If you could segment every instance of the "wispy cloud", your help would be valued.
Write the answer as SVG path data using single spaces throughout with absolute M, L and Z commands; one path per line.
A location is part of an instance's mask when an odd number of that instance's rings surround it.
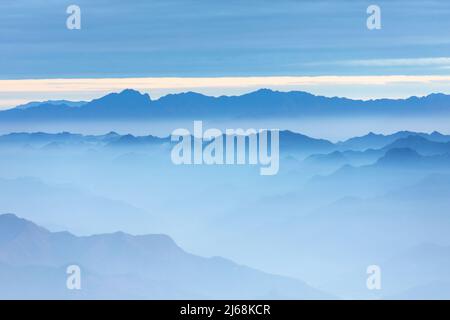
M 359 60 L 339 61 L 335 64 L 353 66 L 381 67 L 391 67 L 414 66 L 422 66 L 426 67 L 431 66 L 450 66 L 450 57 L 435 57 L 431 58 L 409 58 L 387 59 L 373 59 Z

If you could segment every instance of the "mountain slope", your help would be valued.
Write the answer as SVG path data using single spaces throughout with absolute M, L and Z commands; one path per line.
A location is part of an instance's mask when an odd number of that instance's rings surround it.
M 143 279 L 149 283 L 157 283 L 172 290 L 161 296 L 167 298 L 174 297 L 195 298 L 199 297 L 247 299 L 262 297 L 276 297 L 304 299 L 330 297 L 325 294 L 310 287 L 304 283 L 295 279 L 267 274 L 247 267 L 238 265 L 231 261 L 219 257 L 205 258 L 189 254 L 176 245 L 172 239 L 165 235 L 148 235 L 134 236 L 120 232 L 82 237 L 78 237 L 66 232 L 53 233 L 36 225 L 29 221 L 21 219 L 11 214 L 0 215 L 0 279 L 7 274 L 20 273 L 20 268 L 31 267 L 29 276 L 33 278 L 32 284 L 38 282 L 43 273 L 48 274 L 48 268 L 55 270 L 69 264 L 78 264 L 90 275 L 96 275 L 96 279 L 113 277 L 122 281 L 118 288 L 126 294 L 136 283 L 129 279 Z M 159 298 L 161 294 L 155 295 L 155 288 L 151 286 L 146 290 L 140 286 L 139 291 L 143 298 Z M 90 284 L 88 279 L 88 286 L 93 290 L 97 290 L 96 298 L 107 297 L 110 293 L 95 287 L 95 279 Z M 0 296 L 8 295 L 0 287 Z M 40 268 L 42 272 L 35 272 L 36 268 Z M 25 286 L 24 291 L 29 290 Z

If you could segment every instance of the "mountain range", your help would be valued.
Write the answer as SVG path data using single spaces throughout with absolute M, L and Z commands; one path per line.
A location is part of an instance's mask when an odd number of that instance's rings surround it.
M 390 149 L 412 149 L 425 156 L 444 154 L 450 152 L 450 135 L 444 135 L 438 132 L 427 133 L 406 131 L 402 131 L 387 135 L 370 133 L 364 136 L 356 137 L 343 141 L 335 143 L 328 140 L 314 138 L 295 132 L 283 129 L 280 133 L 280 151 L 290 154 L 310 155 L 310 160 L 322 162 L 356 161 L 368 159 L 372 162 L 384 155 Z M 0 147 L 14 147 L 53 148 L 59 146 L 69 146 L 73 147 L 87 146 L 102 146 L 110 148 L 116 148 L 121 147 L 125 148 L 142 147 L 167 144 L 172 144 L 170 137 L 159 137 L 151 135 L 137 136 L 129 134 L 121 135 L 115 132 L 111 132 L 101 135 L 85 135 L 66 132 L 56 133 L 32 132 L 17 132 L 0 136 Z
M 1 281 L 0 298 L 86 298 L 90 299 L 113 298 L 137 299 L 182 298 L 231 298 L 245 299 L 268 298 L 324 299 L 332 297 L 320 291 L 313 289 L 303 282 L 295 279 L 269 274 L 237 264 L 229 260 L 219 257 L 204 258 L 188 253 L 182 249 L 167 235 L 155 234 L 135 236 L 121 232 L 80 237 L 67 232 L 51 232 L 27 220 L 22 219 L 12 214 L 2 214 L 0 218 L 0 277 Z M 75 264 L 81 267 L 82 273 L 82 290 L 74 292 L 66 289 L 66 266 Z
M 73 120 L 149 119 L 156 118 L 193 118 L 199 117 L 203 119 L 218 118 L 262 118 L 271 117 L 290 118 L 294 116 L 335 116 L 388 115 L 392 116 L 411 115 L 427 115 L 450 114 L 450 96 L 443 94 L 433 94 L 423 97 L 413 97 L 401 99 L 355 100 L 345 98 L 317 96 L 303 91 L 282 92 L 263 89 L 239 96 L 228 96 L 212 97 L 193 92 L 166 95 L 153 101 L 149 95 L 130 89 L 126 89 L 118 93 L 111 93 L 88 102 L 72 102 L 63 100 L 38 103 L 34 102 L 0 112 L 0 121 Z

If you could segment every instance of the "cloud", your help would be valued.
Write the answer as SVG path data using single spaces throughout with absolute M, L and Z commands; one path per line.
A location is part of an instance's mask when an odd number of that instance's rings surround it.
M 86 91 L 116 90 L 125 88 L 146 89 L 191 89 L 213 87 L 223 88 L 232 87 L 238 87 L 294 85 L 353 84 L 365 84 L 369 85 L 378 84 L 384 84 L 404 82 L 416 82 L 423 83 L 435 81 L 450 81 L 450 76 L 436 75 L 390 75 L 386 76 L 293 76 L 241 77 L 158 77 L 122 78 L 46 79 L 0 80 L 0 91 L 5 92 L 45 92 L 49 91 L 56 92 Z
M 415 66 L 421 66 L 425 67 L 432 66 L 450 66 L 450 57 L 434 57 L 432 58 L 410 58 L 388 59 L 375 59 L 357 60 L 341 61 L 336 63 L 340 65 L 355 66 L 380 67 L 392 67 Z

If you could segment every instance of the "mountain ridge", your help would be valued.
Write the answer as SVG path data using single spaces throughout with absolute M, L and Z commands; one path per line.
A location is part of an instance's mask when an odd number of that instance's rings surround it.
M 165 95 L 153 101 L 148 94 L 131 89 L 126 89 L 118 93 L 111 93 L 75 107 L 64 104 L 55 105 L 48 102 L 28 108 L 16 108 L 0 111 L 0 121 L 13 120 L 22 121 L 68 119 L 74 120 L 89 119 L 119 119 L 184 118 L 198 117 L 211 118 L 237 118 L 260 117 L 325 116 L 392 115 L 414 115 L 450 113 L 450 95 L 440 94 L 432 94 L 422 97 L 411 97 L 403 99 L 356 100 L 339 97 L 327 97 L 313 94 L 302 91 L 276 91 L 268 89 L 261 89 L 241 95 L 233 96 L 221 96 L 215 97 L 193 92 L 187 92 Z
M 241 265 L 220 257 L 205 258 L 188 253 L 180 247 L 168 235 L 158 234 L 132 235 L 122 232 L 118 232 L 80 237 L 67 232 L 51 232 L 28 220 L 22 219 L 12 214 L 0 215 L 0 231 L 9 230 L 9 234 L 0 232 L 0 266 L 9 266 L 5 272 L 10 273 L 23 267 L 60 269 L 70 264 L 78 264 L 90 275 L 99 275 L 106 277 L 126 275 L 162 284 L 173 290 L 162 296 L 166 298 L 186 294 L 184 298 L 192 297 L 227 298 L 257 298 L 261 296 L 280 295 L 285 298 L 313 299 L 318 298 L 331 298 L 326 294 L 313 288 L 300 280 L 266 273 Z M 126 278 L 120 287 L 127 291 L 135 285 Z M 143 289 L 144 298 L 151 298 L 155 294 L 152 288 Z M 33 282 L 40 282 L 40 274 L 30 273 L 31 278 L 34 274 Z M 95 299 L 107 296 L 109 292 L 96 293 Z M 95 282 L 88 281 L 87 286 L 96 289 Z M 0 268 L 0 278 L 6 277 L 1 271 L 5 268 Z M 8 294 L 0 289 L 0 296 Z

